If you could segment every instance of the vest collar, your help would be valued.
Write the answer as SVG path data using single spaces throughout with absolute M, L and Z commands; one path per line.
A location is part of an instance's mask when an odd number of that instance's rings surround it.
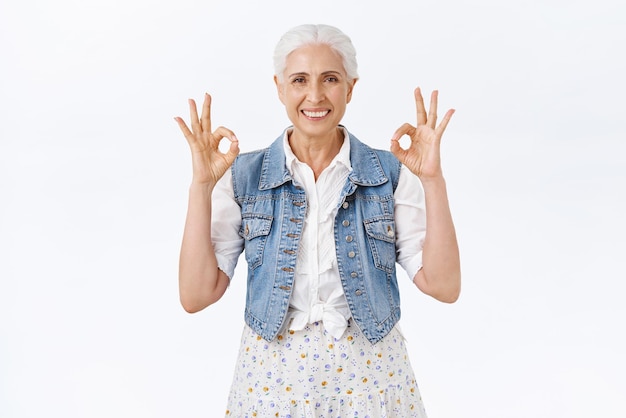
M 370 147 L 359 141 L 356 137 L 349 133 L 350 147 L 350 161 L 353 168 L 348 178 L 353 184 L 361 186 L 377 186 L 383 184 L 388 181 L 378 157 Z M 284 131 L 265 151 L 259 184 L 259 190 L 269 190 L 280 186 L 288 181 L 293 180 L 286 166 L 286 159 L 283 144 Z

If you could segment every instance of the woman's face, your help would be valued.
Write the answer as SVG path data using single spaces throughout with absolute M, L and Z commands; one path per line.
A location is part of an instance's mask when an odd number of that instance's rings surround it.
M 351 99 L 352 90 L 356 80 L 348 81 L 341 57 L 327 45 L 311 45 L 298 48 L 288 55 L 282 83 L 275 77 L 277 87 L 280 100 L 285 106 L 288 116 L 294 127 L 294 135 L 322 139 L 327 136 L 333 138 L 337 126 L 340 122 Z

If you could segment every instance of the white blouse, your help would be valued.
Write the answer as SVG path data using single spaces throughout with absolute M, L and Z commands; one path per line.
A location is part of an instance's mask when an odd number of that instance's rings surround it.
M 341 191 L 351 170 L 348 134 L 344 128 L 344 142 L 339 152 L 316 181 L 310 167 L 296 158 L 289 145 L 288 138 L 289 131 L 285 132 L 283 142 L 286 158 L 286 166 L 295 182 L 304 188 L 307 200 L 307 211 L 299 247 L 296 270 L 288 315 L 284 325 L 293 330 L 302 330 L 309 323 L 323 321 L 325 327 L 333 337 L 340 338 L 344 332 L 351 315 L 342 287 L 336 260 L 334 239 L 327 238 L 334 236 L 334 220 Z M 422 266 L 422 250 L 426 226 L 424 194 L 419 178 L 412 173 L 403 164 L 394 196 L 395 209 L 397 262 L 412 279 Z M 244 242 L 238 233 L 241 222 L 241 213 L 233 194 L 231 170 L 227 170 L 214 189 L 212 201 L 212 240 L 219 267 L 232 279 L 239 256 L 243 250 Z

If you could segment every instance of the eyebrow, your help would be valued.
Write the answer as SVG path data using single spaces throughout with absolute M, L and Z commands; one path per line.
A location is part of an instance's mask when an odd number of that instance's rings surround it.
M 329 70 L 321 73 L 322 76 L 329 75 L 337 75 L 341 76 L 342 75 L 340 71 L 333 70 Z M 306 72 L 297 72 L 289 75 L 288 78 L 291 78 L 295 76 L 303 76 L 301 75 L 309 76 L 310 74 Z

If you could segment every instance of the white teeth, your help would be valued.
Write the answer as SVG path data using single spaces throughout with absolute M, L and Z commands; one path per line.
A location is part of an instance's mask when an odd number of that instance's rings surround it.
M 303 111 L 304 115 L 311 118 L 319 118 L 323 117 L 330 112 L 328 111 L 319 111 L 315 112 L 307 111 Z

